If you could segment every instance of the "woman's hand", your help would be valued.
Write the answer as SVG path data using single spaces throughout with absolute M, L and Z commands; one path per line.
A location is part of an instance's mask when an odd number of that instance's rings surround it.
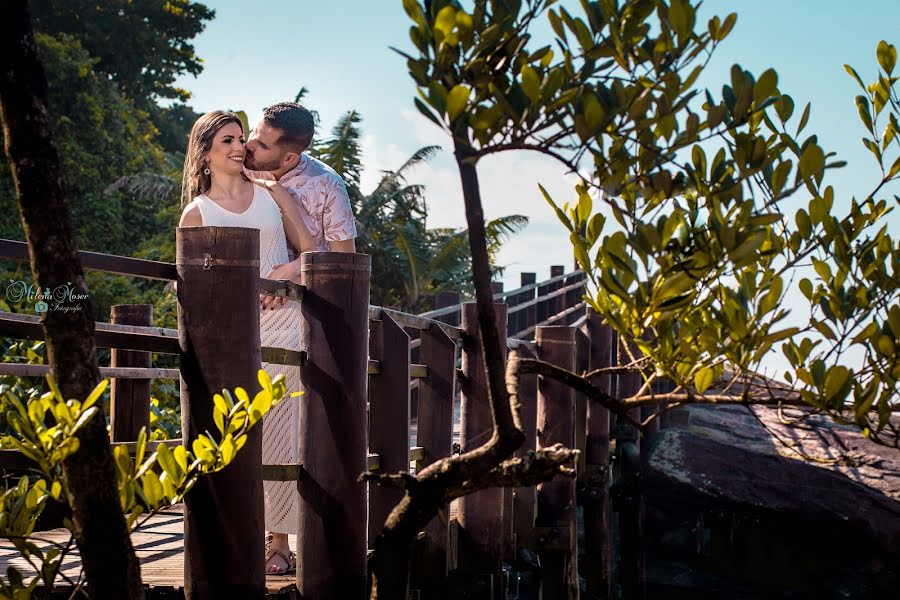
M 273 280 L 288 280 L 292 281 L 298 279 L 300 275 L 300 258 L 287 263 L 275 265 L 272 270 L 265 278 Z M 274 310 L 284 305 L 288 301 L 284 297 L 265 295 L 260 295 L 260 303 L 263 310 L 269 309 Z

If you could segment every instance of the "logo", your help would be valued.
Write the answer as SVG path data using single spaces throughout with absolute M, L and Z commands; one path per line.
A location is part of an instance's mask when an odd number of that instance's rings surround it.
M 58 286 L 52 290 L 48 286 L 42 290 L 37 286 L 22 280 L 9 280 L 10 282 L 6 289 L 6 299 L 14 303 L 25 301 L 34 304 L 34 311 L 39 315 L 50 311 L 67 312 L 79 311 L 83 310 L 82 301 L 88 299 L 88 295 L 80 292 L 69 282 L 63 285 Z

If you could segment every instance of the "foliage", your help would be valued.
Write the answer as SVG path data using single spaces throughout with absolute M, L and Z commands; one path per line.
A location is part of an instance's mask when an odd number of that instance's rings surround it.
M 315 145 L 311 153 L 330 166 L 345 179 L 356 217 L 358 230 L 357 249 L 372 256 L 373 264 L 371 295 L 373 303 L 415 313 L 430 309 L 433 295 L 442 291 L 455 291 L 467 296 L 472 294 L 470 256 L 466 229 L 427 228 L 427 209 L 424 186 L 408 182 L 410 170 L 434 157 L 440 147 L 430 146 L 419 149 L 395 171 L 386 171 L 375 189 L 365 196 L 359 189 L 362 160 L 359 142 L 361 116 L 355 111 L 349 111 L 334 126 L 331 137 Z M 488 221 L 489 251 L 495 275 L 500 276 L 503 270 L 495 261 L 503 242 L 526 226 L 529 220 L 523 215 L 511 215 Z
M 0 437 L 0 448 L 15 449 L 36 463 L 41 475 L 36 481 L 24 476 L 0 498 L 0 536 L 10 540 L 18 551 L 37 573 L 28 583 L 18 569 L 9 566 L 6 581 L 0 581 L 0 598 L 26 598 L 39 584 L 51 592 L 58 576 L 62 562 L 74 543 L 58 544 L 45 552 L 32 539 L 36 523 L 50 499 L 66 504 L 69 494 L 68 485 L 62 474 L 62 462 L 79 449 L 78 430 L 99 412 L 96 404 L 109 382 L 104 379 L 83 402 L 63 399 L 52 378 L 47 377 L 50 392 L 24 400 L 7 386 L 0 386 L 0 390 L 11 407 L 5 418 L 15 432 Z M 148 457 L 146 430 L 141 431 L 133 458 L 125 446 L 116 446 L 114 450 L 121 507 L 132 530 L 161 508 L 181 501 L 202 475 L 218 472 L 229 464 L 247 440 L 247 434 L 285 394 L 284 377 L 280 375 L 273 380 L 261 369 L 258 376 L 261 389 L 252 399 L 243 388 L 235 388 L 234 396 L 226 390 L 214 396 L 214 418 L 219 434 L 218 441 L 207 435 L 198 436 L 190 448 L 179 446 L 170 448 L 161 442 Z M 64 526 L 71 530 L 73 525 L 69 519 L 64 519 Z
M 137 194 L 127 189 L 108 191 L 109 185 L 125 174 L 146 171 L 165 172 L 165 156 L 153 141 L 156 131 L 145 114 L 120 93 L 113 82 L 94 71 L 98 59 L 91 57 L 76 38 L 64 35 L 59 38 L 37 33 L 36 39 L 48 78 L 50 105 L 54 121 L 54 133 L 61 160 L 69 199 L 81 249 L 124 255 L 135 255 L 143 241 L 155 238 L 168 223 L 157 217 L 166 207 L 166 198 Z M 90 273 L 87 277 L 96 319 L 107 320 L 111 304 L 129 302 L 142 302 L 159 294 L 163 284 L 155 282 L 140 282 Z M 11 216 L 18 213 L 8 170 L 4 168 L 0 176 L 0 209 Z M 5 219 L 0 230 L 0 238 L 25 239 L 18 219 Z M 7 278 L 27 279 L 27 269 L 2 273 Z
M 177 76 L 185 73 L 196 75 L 202 71 L 201 60 L 196 56 L 190 41 L 198 35 L 215 13 L 203 4 L 186 0 L 106 0 L 102 2 L 87 0 L 69 0 L 62 2 L 47 0 L 34 0 L 29 4 L 36 31 L 54 36 L 70 34 L 77 36 L 84 48 L 97 59 L 97 70 L 115 81 L 126 96 L 140 103 L 142 108 L 148 108 L 156 98 L 188 99 L 188 92 L 173 85 Z
M 713 52 L 737 23 L 735 14 L 697 24 L 697 5 L 687 0 L 642 0 L 582 2 L 580 17 L 551 1 L 475 2 L 471 12 L 448 0 L 403 3 L 413 23 L 409 33 L 419 56 L 403 55 L 419 89 L 418 110 L 453 137 L 457 154 L 472 164 L 487 154 L 516 148 L 548 154 L 584 176 L 574 203 L 561 205 L 546 197 L 567 229 L 577 262 L 590 276 L 589 304 L 649 359 L 648 382 L 663 376 L 675 382 L 680 401 L 713 400 L 707 390 L 728 370 L 741 376 L 757 370 L 763 358 L 780 343 L 790 366 L 784 377 L 795 386 L 789 394 L 839 419 L 853 421 L 871 438 L 897 445 L 899 432 L 889 418 L 898 401 L 900 314 L 897 283 L 900 252 L 884 220 L 890 208 L 881 191 L 899 175 L 895 48 L 883 41 L 877 48 L 881 74 L 869 87 L 848 67 L 863 92 L 855 101 L 868 136 L 863 140 L 883 172 L 873 191 L 850 201 L 835 202 L 835 190 L 824 182 L 826 171 L 843 165 L 805 131 L 811 106 L 795 111 L 795 100 L 779 90 L 777 73 L 771 68 L 756 76 L 735 64 L 719 96 L 694 85 Z M 551 43 L 532 49 L 530 27 L 539 16 L 548 18 L 553 34 Z M 654 402 L 650 385 L 625 403 Z M 787 325 L 791 306 L 802 303 L 799 327 Z M 756 391 L 753 399 L 745 387 L 745 400 L 774 401 L 769 390 Z

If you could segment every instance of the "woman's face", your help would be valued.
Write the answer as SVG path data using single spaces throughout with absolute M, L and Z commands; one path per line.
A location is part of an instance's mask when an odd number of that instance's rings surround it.
M 241 125 L 231 122 L 220 128 L 215 134 L 208 155 L 208 166 L 213 174 L 235 175 L 241 173 L 245 154 L 243 133 Z

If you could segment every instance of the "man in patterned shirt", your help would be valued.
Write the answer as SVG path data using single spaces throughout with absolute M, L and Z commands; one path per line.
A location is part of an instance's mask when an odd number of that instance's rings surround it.
M 356 225 L 345 183 L 335 171 L 322 162 L 303 153 L 311 144 L 314 131 L 314 121 L 311 112 L 296 103 L 282 102 L 265 109 L 261 120 L 251 134 L 245 146 L 244 166 L 251 177 L 278 181 L 302 207 L 301 214 L 320 251 L 355 252 Z M 290 550 L 287 533 L 271 531 L 267 537 L 265 564 L 267 574 L 282 574 L 294 570 L 295 555 Z M 275 298 L 265 297 L 264 308 L 269 304 Z M 278 306 L 280 302 L 272 302 L 273 308 Z
M 265 109 L 262 117 L 246 144 L 245 167 L 256 177 L 278 181 L 302 206 L 301 214 L 320 251 L 355 252 L 356 226 L 344 181 L 336 172 L 324 163 L 304 153 L 311 143 L 314 131 L 314 119 L 309 110 L 294 102 L 281 102 Z

